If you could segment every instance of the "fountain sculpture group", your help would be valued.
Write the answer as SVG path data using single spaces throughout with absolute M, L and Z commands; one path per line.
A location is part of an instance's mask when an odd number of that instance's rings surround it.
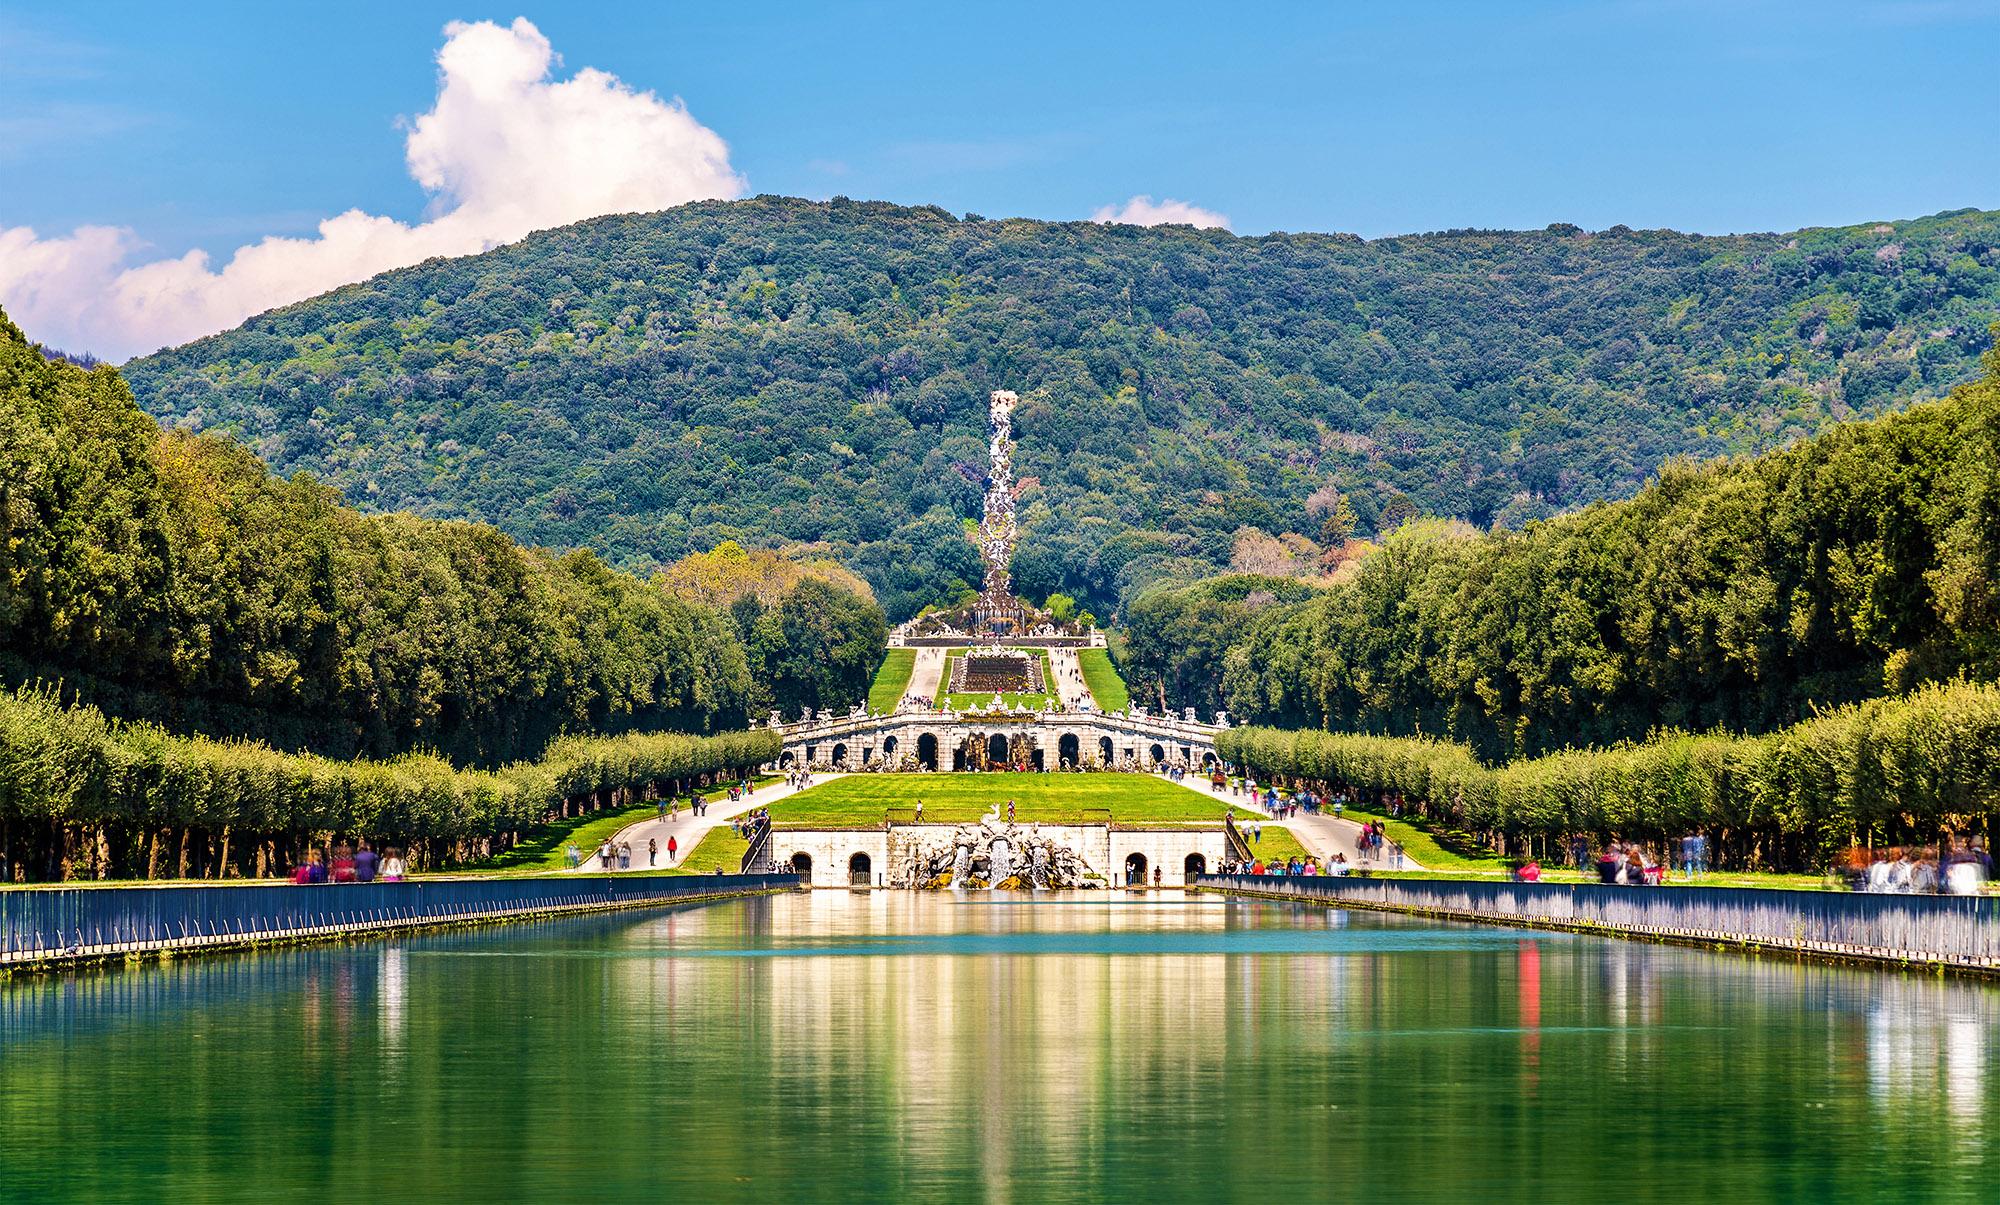
M 1075 851 L 1042 834 L 1038 824 L 1018 826 L 989 813 L 977 826 L 960 825 L 947 836 L 913 840 L 906 849 L 900 885 L 926 889 L 1052 890 L 1103 886 L 1103 882 Z

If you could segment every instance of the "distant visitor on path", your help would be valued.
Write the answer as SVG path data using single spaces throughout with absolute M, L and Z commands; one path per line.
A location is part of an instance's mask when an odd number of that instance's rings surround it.
M 386 882 L 401 882 L 406 878 L 407 872 L 406 865 L 399 849 L 392 847 L 387 850 L 385 859 L 382 865 L 382 879 Z
M 667 847 L 670 865 L 673 863 L 677 855 L 678 845 L 677 837 L 670 835 L 668 840 Z
M 369 883 L 376 879 L 378 871 L 378 857 L 367 841 L 363 840 L 354 856 L 354 873 L 356 882 Z
M 648 865 L 653 866 L 657 864 L 658 843 L 656 838 L 649 838 L 647 846 L 648 858 Z

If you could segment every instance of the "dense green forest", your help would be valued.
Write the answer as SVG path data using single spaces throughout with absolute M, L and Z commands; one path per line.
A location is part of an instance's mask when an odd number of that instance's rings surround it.
M 451 863 L 509 848 L 519 834 L 551 819 L 685 791 L 715 778 L 734 779 L 777 757 L 781 738 L 771 729 L 699 736 L 637 732 L 609 738 L 563 737 L 552 743 L 539 759 L 486 771 L 461 769 L 434 755 L 410 754 L 392 760 L 334 759 L 276 751 L 263 744 L 174 735 L 150 724 L 113 722 L 94 707 L 66 705 L 48 690 L 0 691 L 0 882 L 80 878 L 261 876 L 288 871 L 313 844 L 335 834 L 404 846 L 418 867 Z
M 1644 743 L 1566 751 L 1489 768 L 1463 745 L 1431 739 L 1248 727 L 1225 731 L 1217 742 L 1221 756 L 1262 774 L 1363 792 L 1366 803 L 1398 795 L 1415 815 L 1485 838 L 1500 848 L 1549 856 L 1569 834 L 1660 843 L 1694 830 L 1708 834 L 1718 865 L 1744 869 L 1821 870 L 1847 845 L 1923 845 L 1976 831 L 1990 840 L 1994 801 L 2000 798 L 2000 688 L 1986 682 L 1929 685 L 1907 695 L 1837 708 L 1768 735 L 1660 733 Z
M 863 697 L 881 644 L 882 613 L 873 601 L 814 577 L 772 600 L 769 619 L 727 613 L 676 597 L 666 584 L 616 572 L 586 550 L 561 555 L 521 547 L 488 525 L 358 513 L 306 473 L 282 480 L 225 437 L 164 430 L 138 409 L 117 370 L 48 359 L 0 314 L 0 675 L 10 685 L 43 681 L 118 718 L 153 720 L 176 732 L 246 737 L 334 756 L 432 750 L 460 764 L 492 765 L 536 756 L 558 734 L 742 727 L 751 708 L 849 705 Z
M 1877 225 L 1722 238 L 1633 230 L 1461 231 L 1385 239 L 958 218 L 933 207 L 762 198 L 591 220 L 477 256 L 394 271 L 127 366 L 145 408 L 175 428 L 231 432 L 284 473 L 307 469 L 365 507 L 488 522 L 533 545 L 592 548 L 640 572 L 732 538 L 748 545 L 823 544 L 868 578 L 893 621 L 975 585 L 979 563 L 955 525 L 978 512 L 985 471 L 985 391 L 1004 386 L 1024 394 L 1014 418 L 1023 538 L 1013 576 L 1024 595 L 1065 592 L 1101 616 L 1153 581 L 1199 578 L 1227 565 L 1240 529 L 1318 537 L 1322 523 L 1307 501 L 1333 486 L 1348 496 L 1357 533 L 1372 536 L 1416 512 L 1509 526 L 1633 491 L 1670 456 L 1751 452 L 1784 445 L 1838 420 L 1941 394 L 1973 376 L 2000 301 L 2000 215 L 1969 211 Z
M 1987 378 L 1899 414 L 1844 424 L 1782 451 L 1700 465 L 1676 461 L 1632 500 L 1596 505 L 1513 532 L 1455 535 L 1438 524 L 1413 524 L 1386 539 L 1349 580 L 1306 592 L 1297 602 L 1249 578 L 1142 594 L 1129 610 L 1128 674 L 1137 684 L 1164 684 L 1170 702 L 1209 703 L 1218 662 L 1226 701 L 1245 720 L 1355 732 L 1453 737 L 1496 759 L 1642 737 L 1659 727 L 1756 733 L 1804 720 L 1817 708 L 1906 691 L 1929 680 L 2000 677 L 2000 351 L 1990 353 Z

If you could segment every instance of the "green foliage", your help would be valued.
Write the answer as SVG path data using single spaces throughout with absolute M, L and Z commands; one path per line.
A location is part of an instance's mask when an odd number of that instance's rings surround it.
M 745 630 L 754 705 L 758 710 L 776 709 L 794 718 L 806 707 L 843 712 L 867 697 L 888 634 L 882 610 L 872 602 L 817 578 L 805 578 L 784 595 L 776 607 L 758 614 Z
M 1187 585 L 1162 584 L 1142 591 L 1126 606 L 1120 661 L 1128 683 L 1154 706 L 1195 707 L 1206 716 L 1223 707 L 1224 661 L 1231 647 L 1243 639 L 1254 618 L 1268 609 L 1309 600 L 1317 591 L 1297 579 L 1233 573 Z
M 561 731 L 724 727 L 742 723 L 751 686 L 743 648 L 728 619 L 608 567 L 586 551 L 561 556 L 519 547 L 491 527 L 356 513 L 305 474 L 283 481 L 226 439 L 161 430 L 137 408 L 115 370 L 48 361 L 10 323 L 0 329 L 0 674 L 15 684 L 43 677 L 121 717 L 154 719 L 175 730 L 246 736 L 335 755 L 432 749 L 456 761 L 489 764 L 535 755 Z
M 102 832 L 115 870 L 145 874 L 139 842 L 160 830 L 217 832 L 233 837 L 239 851 L 281 836 L 291 842 L 333 833 L 430 848 L 434 857 L 445 857 L 453 847 L 539 825 L 570 803 L 585 808 L 722 772 L 739 773 L 777 758 L 781 737 L 771 729 L 696 736 L 668 733 L 631 733 L 609 738 L 560 737 L 540 759 L 489 770 L 459 770 L 432 754 L 408 754 L 388 761 L 340 760 L 281 752 L 258 743 L 177 736 L 150 724 L 113 722 L 95 708 L 65 706 L 48 691 L 0 693 L 0 835 L 0 878 L 63 878 L 69 867 L 62 835 L 88 828 Z
M 1258 772 L 1400 794 L 1431 819 L 1511 835 L 1610 834 L 1659 840 L 1695 829 L 1724 834 L 1745 862 L 1816 868 L 1850 842 L 1917 843 L 1989 823 L 2000 797 L 2000 686 L 1959 682 L 1925 686 L 1907 695 L 1833 709 L 1769 735 L 1740 737 L 1667 731 L 1645 741 L 1598 749 L 1572 749 L 1489 769 L 1465 745 L 1436 740 L 1255 727 L 1232 728 L 1217 739 L 1221 756 Z
M 1633 491 L 1672 454 L 1704 456 L 1782 446 L 1841 417 L 1940 394 L 1972 376 L 2000 295 L 2000 215 L 1964 212 L 1874 226 L 1712 238 L 1661 231 L 1458 231 L 1381 240 L 1017 220 L 961 222 L 935 208 L 763 198 L 588 220 L 473 257 L 427 262 L 252 319 L 240 329 L 134 362 L 128 370 L 148 409 L 163 420 L 237 434 L 284 472 L 306 469 L 373 507 L 489 522 L 534 545 L 602 548 L 618 565 L 643 571 L 730 538 L 767 545 L 825 541 L 870 579 L 892 620 L 977 585 L 977 564 L 930 519 L 976 517 L 985 473 L 985 391 L 1004 386 L 1024 394 L 1015 418 L 1022 538 L 1015 583 L 1030 598 L 1059 590 L 1104 615 L 1145 585 L 1215 572 L 1239 527 L 1312 536 L 1324 525 L 1306 502 L 1330 483 L 1350 498 L 1359 534 L 1372 535 L 1418 513 L 1511 524 Z
M 1496 758 L 1642 737 L 1658 726 L 1760 732 L 1805 719 L 1816 707 L 1841 704 L 1963 674 L 1986 681 L 2000 676 L 2000 508 L 1995 499 L 2000 447 L 2000 354 L 1989 355 L 1995 375 L 1899 415 L 1845 424 L 1782 452 L 1697 466 L 1677 461 L 1634 499 L 1475 538 L 1417 523 L 1386 539 L 1350 579 L 1294 606 L 1271 606 L 1248 618 L 1207 602 L 1205 587 L 1140 597 L 1131 608 L 1132 677 L 1143 688 L 1162 681 L 1171 700 L 1208 701 L 1218 641 L 1229 708 L 1244 719 L 1351 730 L 1453 736 Z M 1242 617 L 1249 623 L 1240 638 L 1225 634 Z

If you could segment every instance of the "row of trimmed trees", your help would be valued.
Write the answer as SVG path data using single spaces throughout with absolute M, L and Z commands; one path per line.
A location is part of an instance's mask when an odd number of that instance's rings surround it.
M 286 871 L 310 846 L 340 837 L 404 846 L 415 866 L 440 866 L 489 855 L 514 845 L 520 833 L 553 819 L 670 795 L 741 775 L 778 757 L 780 737 L 773 731 L 737 731 L 708 736 L 663 733 L 559 738 L 537 759 L 491 770 L 461 769 L 432 754 L 410 754 L 390 760 L 343 760 L 281 752 L 259 743 L 174 735 L 152 724 L 115 722 L 93 707 L 67 706 L 50 691 L 0 693 L 0 881 L 51 881 L 78 878 L 266 876 Z
M 1848 844 L 1922 844 L 1946 834 L 1988 833 L 2000 796 L 2000 686 L 1962 681 L 1928 686 L 1906 695 L 1834 709 L 1764 736 L 1664 732 L 1642 742 L 1554 753 L 1490 768 L 1462 744 L 1433 739 L 1246 727 L 1221 733 L 1217 748 L 1225 760 L 1280 779 L 1354 790 L 1374 800 L 1394 795 L 1425 819 L 1477 833 L 1503 852 L 1545 851 L 1567 835 L 1663 841 L 1691 831 L 1707 833 L 1719 864 L 1762 869 L 1819 869 Z

